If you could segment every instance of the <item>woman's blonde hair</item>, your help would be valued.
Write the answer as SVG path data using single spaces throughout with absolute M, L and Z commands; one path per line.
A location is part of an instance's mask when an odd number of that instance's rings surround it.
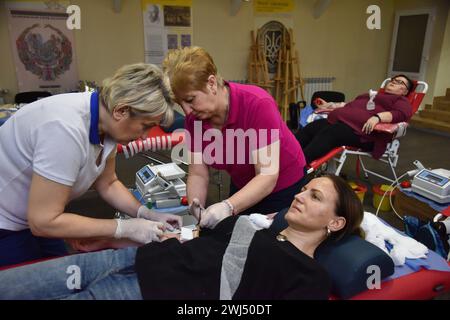
M 163 62 L 163 71 L 168 75 L 173 93 L 177 96 L 187 91 L 198 90 L 204 91 L 210 75 L 214 75 L 217 79 L 218 86 L 223 87 L 224 83 L 220 75 L 218 75 L 217 68 L 212 58 L 207 51 L 200 47 L 186 47 L 169 51 Z
M 142 63 L 122 66 L 112 77 L 105 79 L 100 94 L 103 103 L 111 113 L 115 107 L 126 106 L 131 107 L 131 115 L 156 117 L 162 115 L 161 125 L 165 126 L 169 126 L 173 123 L 174 115 L 173 109 L 174 105 L 171 94 L 169 81 L 164 75 L 160 68 L 155 65 Z

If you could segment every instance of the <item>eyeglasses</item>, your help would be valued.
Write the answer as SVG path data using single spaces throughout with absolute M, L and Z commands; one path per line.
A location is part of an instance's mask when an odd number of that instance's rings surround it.
M 390 78 L 390 82 L 395 84 L 398 85 L 404 85 L 408 90 L 408 85 L 403 81 L 399 79 L 396 79 L 392 78 L 391 80 Z

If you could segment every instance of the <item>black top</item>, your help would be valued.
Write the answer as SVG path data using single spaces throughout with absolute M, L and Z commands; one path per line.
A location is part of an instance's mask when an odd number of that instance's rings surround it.
M 230 240 L 233 228 L 238 217 L 229 217 L 218 224 L 214 230 L 202 230 L 202 236 L 181 244 L 175 239 L 170 239 L 160 243 L 150 243 L 138 249 L 136 259 L 136 269 L 143 299 L 220 299 L 220 279 L 223 256 Z M 328 299 L 331 284 L 328 274 L 316 261 L 299 250 L 288 241 L 282 242 L 276 240 L 276 235 L 268 230 L 261 230 L 256 232 L 251 242 L 241 281 L 233 297 L 234 300 L 241 299 Z

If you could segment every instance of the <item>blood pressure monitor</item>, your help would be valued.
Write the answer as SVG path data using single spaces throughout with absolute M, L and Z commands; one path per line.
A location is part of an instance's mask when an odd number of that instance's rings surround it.
M 423 196 L 439 203 L 446 203 L 450 202 L 450 170 L 440 169 L 431 170 L 423 169 L 414 176 L 411 187 L 413 192 Z
M 149 191 L 154 188 L 158 188 L 159 184 L 157 179 L 157 175 L 152 171 L 150 166 L 147 165 L 139 170 L 136 174 L 136 184 L 137 188 L 142 195 L 146 194 Z
M 174 163 L 170 163 L 154 166 L 147 165 L 136 172 L 136 188 L 144 199 L 154 201 L 169 198 L 174 196 L 181 197 L 186 195 L 186 184 L 180 179 L 185 176 L 185 172 Z
M 140 181 L 145 185 L 155 177 L 154 173 L 152 172 L 149 166 L 146 166 L 137 172 L 137 176 L 138 175 Z

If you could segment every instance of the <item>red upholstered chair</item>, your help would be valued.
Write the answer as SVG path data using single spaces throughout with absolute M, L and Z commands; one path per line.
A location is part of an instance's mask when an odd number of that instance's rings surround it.
M 21 92 L 16 94 L 15 97 L 15 101 L 13 101 L 17 104 L 26 104 L 31 103 L 38 100 L 39 99 L 51 96 L 52 95 L 50 92 L 44 91 L 28 91 L 26 92 Z

